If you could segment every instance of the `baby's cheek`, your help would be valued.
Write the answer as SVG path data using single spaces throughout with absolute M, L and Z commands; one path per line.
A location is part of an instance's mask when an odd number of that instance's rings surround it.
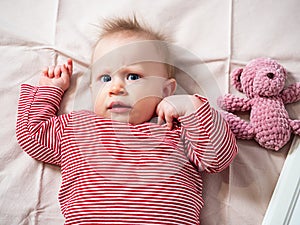
M 98 105 L 103 105 L 104 101 L 105 103 L 106 96 L 106 92 L 105 88 L 101 88 L 95 89 L 97 88 L 92 88 L 91 93 L 92 91 L 91 95 L 92 93 L 92 99 L 95 106 Z
M 160 98 L 162 98 L 163 94 L 163 88 L 161 83 L 153 82 L 148 82 L 147 84 L 141 85 L 136 85 L 128 87 L 128 91 L 132 94 L 139 97 L 140 99 L 145 98 L 152 96 Z
M 104 95 L 104 94 L 106 90 L 107 89 L 105 85 L 100 85 L 96 83 L 93 83 L 91 86 L 91 94 L 94 100 L 97 98 L 98 98 Z
M 147 96 L 147 97 L 136 99 L 136 101 L 133 106 L 133 109 L 131 113 L 131 117 L 132 121 L 135 121 L 135 124 L 144 123 L 142 122 L 149 121 L 155 113 L 156 112 L 156 108 L 159 103 L 161 100 L 162 99 L 157 97 L 151 96 Z

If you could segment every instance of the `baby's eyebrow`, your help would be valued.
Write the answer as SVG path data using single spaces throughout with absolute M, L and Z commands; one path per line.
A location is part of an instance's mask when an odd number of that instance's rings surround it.
M 110 71 L 112 70 L 106 69 L 102 70 L 101 73 L 102 75 L 107 74 L 111 75 L 112 72 Z
M 94 74 L 98 76 L 99 74 L 101 75 L 106 74 L 110 74 L 112 73 L 110 69 L 108 68 L 101 68 L 97 67 L 99 68 L 95 67 L 92 67 L 92 74 Z
M 145 71 L 141 68 L 135 65 L 127 65 L 129 66 L 125 65 L 127 66 L 122 66 L 120 69 L 115 71 L 116 72 L 124 73 L 125 74 L 130 73 L 143 74 L 144 72 Z

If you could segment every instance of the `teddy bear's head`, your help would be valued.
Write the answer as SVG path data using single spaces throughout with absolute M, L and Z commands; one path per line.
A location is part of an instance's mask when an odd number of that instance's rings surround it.
M 287 76 L 287 73 L 284 67 L 282 66 L 274 60 L 269 58 L 259 58 L 251 61 L 243 68 L 238 68 L 233 71 L 231 75 L 233 81 L 233 85 L 241 92 L 245 93 L 248 98 L 251 98 L 259 96 L 264 97 L 269 97 L 276 96 L 283 90 Z

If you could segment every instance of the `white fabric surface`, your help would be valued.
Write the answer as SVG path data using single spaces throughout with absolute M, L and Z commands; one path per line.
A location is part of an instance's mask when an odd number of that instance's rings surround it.
M 183 76 L 179 79 L 181 84 L 178 91 L 195 92 L 199 89 L 215 106 L 217 96 L 230 92 L 242 96 L 229 83 L 229 72 L 239 66 L 243 66 L 251 59 L 263 56 L 272 57 L 284 65 L 289 71 L 288 84 L 300 80 L 300 4 L 298 0 L 245 0 L 241 1 L 235 0 L 163 0 L 159 1 L 133 0 L 112 1 L 92 0 L 23 0 L 1 0 L 0 5 L 0 43 L 1 93 L 0 98 L 1 112 L 0 189 L 0 225 L 7 225 L 60 225 L 64 221 L 59 208 L 57 197 L 61 179 L 59 168 L 35 161 L 25 154 L 18 145 L 15 136 L 15 124 L 20 83 L 37 84 L 42 67 L 63 61 L 70 56 L 74 61 L 74 75 L 72 79 L 73 87 L 68 90 L 62 103 L 61 114 L 81 106 L 79 99 L 90 91 L 85 83 L 93 45 L 96 39 L 97 31 L 96 26 L 104 17 L 121 16 L 130 16 L 134 12 L 155 28 L 160 29 L 171 34 L 176 45 L 195 55 L 195 60 L 189 63 L 194 64 L 204 61 L 208 69 L 202 74 L 192 74 L 195 83 L 189 83 Z M 239 224 L 256 225 L 261 223 L 290 145 L 290 143 L 277 153 L 259 147 L 254 141 L 238 141 L 240 151 L 230 168 L 221 173 L 211 175 L 205 174 L 204 198 L 206 202 L 201 217 L 201 225 L 235 225 Z M 291 117 L 300 119 L 300 102 L 287 106 Z

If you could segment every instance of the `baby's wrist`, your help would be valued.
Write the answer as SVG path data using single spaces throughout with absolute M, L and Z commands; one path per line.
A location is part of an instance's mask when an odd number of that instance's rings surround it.
M 195 110 L 196 112 L 198 108 L 202 106 L 204 102 L 199 98 L 195 95 L 189 95 L 189 99 L 191 104 L 187 104 L 188 106 L 186 110 L 185 116 L 186 115 L 188 115 L 195 112 Z

